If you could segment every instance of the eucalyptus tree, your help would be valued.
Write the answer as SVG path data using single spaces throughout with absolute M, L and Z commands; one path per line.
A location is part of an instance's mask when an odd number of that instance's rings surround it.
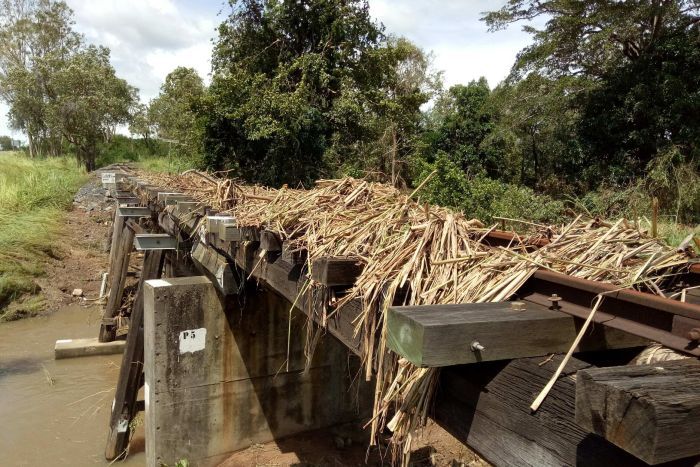
M 96 158 L 100 143 L 108 139 L 114 132 L 116 127 L 128 124 L 138 99 L 137 90 L 124 80 L 117 77 L 110 61 L 109 48 L 89 46 L 68 57 L 62 68 L 53 73 L 51 82 L 56 94 L 55 102 L 47 108 L 47 120 L 52 128 L 58 128 L 63 136 L 74 146 L 78 160 L 82 164 L 89 170 L 94 170 Z
M 1 0 L 0 5 L 0 97 L 10 106 L 9 115 L 12 126 L 27 133 L 30 155 L 57 154 L 60 150 L 61 140 L 60 131 L 47 125 L 46 118 L 47 106 L 52 105 L 56 98 L 56 92 L 52 85 L 52 75 L 65 65 L 65 60 L 82 47 L 82 37 L 72 29 L 73 22 L 72 11 L 65 3 L 48 0 Z

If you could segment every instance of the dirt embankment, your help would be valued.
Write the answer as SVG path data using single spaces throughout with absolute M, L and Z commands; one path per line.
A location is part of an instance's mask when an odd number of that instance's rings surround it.
M 4 318 L 8 321 L 25 317 L 50 313 L 68 304 L 98 298 L 101 282 L 101 274 L 107 269 L 108 255 L 106 238 L 114 213 L 114 202 L 105 197 L 105 191 L 101 185 L 99 171 L 91 176 L 89 181 L 76 193 L 71 211 L 67 213 L 62 231 L 52 247 L 52 254 L 47 257 L 42 267 L 44 274 L 34 280 L 41 289 L 38 297 L 25 296 L 10 305 Z M 75 289 L 81 289 L 84 297 L 74 297 L 72 294 Z

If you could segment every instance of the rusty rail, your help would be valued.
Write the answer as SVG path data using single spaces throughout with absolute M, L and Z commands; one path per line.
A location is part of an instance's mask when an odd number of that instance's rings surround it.
M 651 340 L 678 351 L 695 356 L 700 358 L 700 347 L 697 338 L 700 327 L 700 306 L 629 289 L 621 289 L 611 284 L 587 280 L 545 270 L 538 270 L 519 292 L 519 298 L 525 301 L 547 306 L 568 314 L 585 319 L 589 315 L 594 298 L 602 293 L 605 297 L 594 318 L 594 322 Z

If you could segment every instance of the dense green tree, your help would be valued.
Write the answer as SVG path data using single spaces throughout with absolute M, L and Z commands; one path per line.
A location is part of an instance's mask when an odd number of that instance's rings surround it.
M 14 149 L 13 141 L 11 137 L 2 135 L 4 136 L 0 136 L 0 150 L 5 151 L 9 151 Z
M 219 28 L 220 37 L 214 52 L 214 75 L 207 101 L 206 162 L 211 167 L 231 169 L 248 180 L 272 184 L 310 182 L 317 178 L 342 172 L 362 176 L 366 175 L 399 184 L 405 182 L 407 160 L 419 141 L 421 116 L 420 107 L 429 100 L 440 78 L 430 68 L 430 57 L 404 38 L 383 37 L 381 26 L 371 21 L 366 0 L 246 0 L 232 3 L 233 12 Z
M 492 133 L 496 125 L 494 110 L 491 104 L 491 91 L 485 78 L 473 81 L 465 85 L 454 85 L 438 99 L 432 111 L 433 115 L 428 137 L 430 144 L 428 151 L 434 154 L 441 151 L 448 155 L 463 170 L 472 174 L 483 173 L 493 176 L 500 176 L 501 160 L 503 156 L 484 144 Z
M 63 67 L 51 75 L 51 84 L 56 93 L 55 101 L 47 109 L 47 120 L 51 128 L 58 129 L 70 144 L 74 146 L 78 160 L 89 170 L 94 170 L 99 143 L 109 138 L 114 132 L 116 126 L 128 123 L 131 111 L 137 100 L 137 91 L 122 79 L 116 77 L 115 72 L 109 61 L 109 50 L 103 47 L 90 46 L 68 57 Z
M 629 183 L 632 177 L 640 177 L 653 159 L 671 148 L 690 158 L 697 150 L 697 105 L 697 40 L 700 6 L 699 1 L 643 0 L 626 2 L 508 0 L 503 8 L 489 13 L 483 18 L 493 31 L 517 22 L 528 22 L 524 29 L 533 35 L 533 43 L 520 52 L 509 78 L 495 95 L 500 129 L 515 136 L 516 145 L 510 156 L 521 161 L 520 181 L 551 191 L 562 191 L 566 187 L 581 192 L 603 183 Z
M 67 58 L 81 47 L 83 38 L 73 30 L 72 10 L 63 2 L 48 0 L 1 0 L 0 5 L 0 96 L 10 107 L 9 115 L 12 126 L 27 133 L 30 155 L 45 154 L 57 155 L 60 151 L 61 141 L 61 132 L 47 124 L 47 107 L 55 102 L 57 95 L 51 84 L 53 74 L 62 69 Z
M 146 114 L 139 116 L 135 122 L 140 128 L 140 134 L 145 137 L 150 131 L 154 131 L 157 137 L 170 141 L 173 145 L 173 152 L 178 157 L 195 161 L 200 159 L 202 155 L 204 123 L 202 113 L 206 90 L 201 78 L 193 68 L 178 67 L 168 74 L 158 96 L 152 100 Z
M 28 138 L 30 155 L 59 155 L 65 141 L 74 146 L 79 161 L 90 170 L 94 168 L 98 144 L 109 138 L 117 126 L 128 122 L 130 110 L 136 100 L 136 90 L 117 78 L 109 61 L 109 49 L 85 45 L 82 36 L 73 30 L 73 12 L 64 2 L 49 0 L 1 0 L 0 5 L 0 97 L 10 105 L 9 115 L 12 126 L 25 132 Z
M 369 51 L 363 68 L 367 77 L 362 81 L 367 83 L 366 87 L 353 86 L 353 81 L 348 81 L 335 101 L 328 117 L 333 124 L 334 134 L 325 156 L 329 165 L 341 168 L 342 172 L 358 176 L 366 176 L 399 185 L 405 185 L 409 178 L 409 161 L 422 146 L 422 115 L 421 106 L 427 103 L 440 87 L 441 75 L 432 70 L 431 62 L 432 58 L 406 39 L 391 36 L 379 46 Z
M 212 58 L 214 74 L 210 90 L 210 110 L 206 129 L 206 162 L 210 167 L 235 169 L 238 174 L 249 180 L 272 184 L 310 182 L 329 170 L 323 155 L 333 139 L 335 121 L 327 117 L 341 93 L 366 87 L 367 74 L 362 65 L 366 61 L 367 51 L 377 46 L 382 30 L 370 19 L 367 2 L 357 0 L 241 0 L 231 2 L 232 12 L 219 28 L 219 38 Z
M 565 0 L 508 0 L 500 10 L 489 12 L 483 18 L 491 30 L 498 30 L 520 21 L 531 22 L 538 19 L 545 22 L 544 27 L 540 29 L 529 23 L 523 28 L 533 36 L 534 42 L 520 52 L 514 66 L 514 72 L 518 77 L 532 70 L 549 77 L 568 76 L 585 76 L 598 79 L 624 61 L 633 61 L 643 56 L 670 32 L 674 33 L 688 29 L 700 21 L 700 0 L 635 0 L 631 1 Z
M 591 156 L 601 167 L 601 173 L 610 173 L 618 180 L 641 176 L 655 157 L 673 148 L 684 161 L 700 161 L 700 28 L 696 25 L 688 30 L 684 29 L 666 35 L 655 43 L 641 58 L 603 74 L 603 82 L 582 100 L 583 116 L 579 132 L 582 140 L 589 149 Z
M 498 127 L 493 133 L 498 136 L 490 138 L 484 145 L 490 148 L 505 139 L 509 143 L 500 154 L 500 177 L 518 183 L 549 192 L 558 194 L 583 188 L 585 179 L 596 176 L 595 164 L 591 168 L 578 140 L 577 129 L 579 114 L 575 98 L 585 91 L 589 81 L 573 77 L 548 78 L 536 73 L 532 73 L 516 83 L 503 83 L 493 92 L 491 101 Z

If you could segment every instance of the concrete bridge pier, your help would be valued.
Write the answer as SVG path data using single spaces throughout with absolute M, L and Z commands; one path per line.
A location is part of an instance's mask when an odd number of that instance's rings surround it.
M 308 371 L 304 371 L 305 362 L 304 349 L 306 317 L 296 309 L 290 315 L 291 303 L 273 293 L 258 290 L 243 296 L 221 297 L 205 276 L 147 280 L 144 291 L 145 396 L 146 452 L 148 466 L 173 465 L 179 460 L 187 459 L 191 465 L 204 466 L 216 465 L 234 451 L 294 434 L 355 420 L 368 414 L 372 397 L 371 387 L 362 382 L 360 387 L 350 387 L 357 368 L 349 368 L 355 359 L 349 359 L 345 348 L 328 335 L 321 338 Z

